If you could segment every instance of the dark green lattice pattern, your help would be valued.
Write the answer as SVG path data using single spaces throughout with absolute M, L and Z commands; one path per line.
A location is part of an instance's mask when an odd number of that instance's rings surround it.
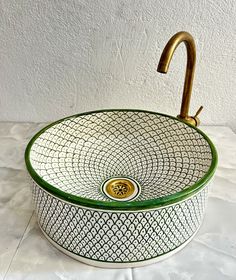
M 119 262 L 137 262 L 151 259 L 170 252 L 186 242 L 196 231 L 200 226 L 203 216 L 207 195 L 207 187 L 203 188 L 200 192 L 188 199 L 177 204 L 171 205 L 167 207 L 137 212 L 105 211 L 89 209 L 63 202 L 51 195 L 34 183 L 33 186 L 33 196 L 37 216 L 39 224 L 44 233 L 61 247 L 79 256 L 99 261 L 118 263 Z
M 39 136 L 32 145 L 30 153 L 30 161 L 33 168 L 44 181 L 67 193 L 86 198 L 103 201 L 112 200 L 101 192 L 100 187 L 105 180 L 114 177 L 128 177 L 137 181 L 141 187 L 141 193 L 135 200 L 142 201 L 170 195 L 185 189 L 194 184 L 205 175 L 211 165 L 212 157 L 210 146 L 204 137 L 194 129 L 174 119 L 161 115 L 139 111 L 114 111 L 97 112 L 68 118 L 50 127 Z

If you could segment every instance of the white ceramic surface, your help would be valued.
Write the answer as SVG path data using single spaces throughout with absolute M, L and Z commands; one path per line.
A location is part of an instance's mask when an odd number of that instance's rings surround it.
M 31 205 L 31 196 L 24 164 L 23 154 L 25 146 L 31 136 L 41 127 L 46 125 L 30 124 L 0 123 L 0 148 L 2 152 L 0 156 L 0 209 L 4 215 L 0 215 L 1 226 L 0 231 L 0 279 L 28 279 L 32 280 L 45 279 L 53 279 L 70 280 L 75 279 L 86 280 L 90 279 L 115 280 L 140 280 L 144 278 L 166 280 L 174 279 L 181 280 L 234 280 L 236 273 L 236 221 L 232 213 L 236 212 L 236 136 L 228 127 L 200 127 L 215 143 L 219 156 L 219 164 L 212 186 L 205 218 L 202 227 L 191 243 L 185 249 L 165 261 L 145 267 L 132 269 L 101 269 L 85 265 L 66 256 L 53 247 L 43 236 L 37 225 Z
M 63 251 L 88 264 L 96 264 L 96 266 L 113 268 L 136 267 L 153 263 L 180 250 L 195 234 L 203 220 L 208 194 L 209 181 L 214 174 L 217 164 L 217 153 L 212 142 L 203 132 L 172 117 L 157 113 L 139 110 L 118 110 L 88 112 L 65 118 L 49 125 L 34 136 L 28 144 L 25 154 L 26 166 L 32 180 L 32 194 L 39 226 L 50 241 Z M 140 185 L 140 195 L 129 201 L 119 201 L 120 194 L 131 198 L 127 184 L 117 180 L 117 187 L 112 185 L 112 195 L 119 198 L 115 201 L 108 196 L 101 189 L 103 182 L 116 177 L 135 179 Z

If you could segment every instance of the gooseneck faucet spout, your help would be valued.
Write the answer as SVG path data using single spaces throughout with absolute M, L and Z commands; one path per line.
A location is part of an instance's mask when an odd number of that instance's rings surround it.
M 197 116 L 203 108 L 202 105 L 194 116 L 189 116 L 189 109 L 192 89 L 196 60 L 196 49 L 193 37 L 188 33 L 183 31 L 177 33 L 169 40 L 164 49 L 161 56 L 158 66 L 157 71 L 161 73 L 167 73 L 171 59 L 176 49 L 180 43 L 184 42 L 187 50 L 187 62 L 185 78 L 183 93 L 182 100 L 180 115 L 176 116 L 185 122 L 193 125 L 198 126 L 200 122 Z

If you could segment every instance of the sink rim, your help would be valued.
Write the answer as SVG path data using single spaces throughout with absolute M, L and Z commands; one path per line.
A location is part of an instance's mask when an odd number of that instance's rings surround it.
M 213 176 L 217 167 L 218 157 L 216 149 L 214 145 L 207 135 L 199 129 L 178 119 L 178 118 L 165 114 L 146 110 L 136 109 L 104 109 L 100 110 L 90 111 L 87 112 L 76 114 L 63 118 L 51 123 L 43 128 L 32 137 L 27 146 L 25 152 L 25 159 L 26 167 L 30 175 L 35 182 L 41 187 L 56 197 L 65 201 L 72 204 L 79 205 L 91 208 L 98 209 L 129 211 L 142 210 L 162 207 L 167 205 L 174 204 L 187 198 L 193 195 L 203 188 L 210 180 Z M 94 113 L 108 112 L 110 111 L 129 112 L 135 112 L 148 113 L 166 117 L 172 119 L 176 120 L 196 130 L 200 134 L 201 134 L 210 146 L 212 158 L 210 167 L 203 177 L 195 183 L 189 187 L 176 193 L 161 197 L 142 201 L 121 202 L 115 201 L 100 201 L 82 197 L 71 194 L 61 190 L 47 182 L 41 177 L 37 173 L 32 166 L 30 160 L 30 154 L 31 148 L 38 137 L 48 129 L 53 126 L 73 117 L 77 117 Z

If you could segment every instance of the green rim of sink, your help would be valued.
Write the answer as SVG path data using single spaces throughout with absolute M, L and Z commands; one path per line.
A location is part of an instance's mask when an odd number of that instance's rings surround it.
M 210 147 L 212 156 L 212 161 L 210 166 L 208 170 L 204 176 L 194 184 L 183 190 L 167 196 L 161 197 L 154 199 L 141 201 L 123 202 L 111 201 L 113 202 L 103 201 L 99 201 L 81 197 L 67 193 L 46 182 L 43 178 L 39 176 L 32 166 L 30 160 L 30 154 L 31 148 L 37 138 L 44 132 L 49 128 L 55 125 L 72 117 L 76 117 L 86 115 L 93 113 L 105 112 L 114 111 L 120 111 L 141 112 L 154 114 L 167 117 L 182 122 L 182 121 L 172 116 L 156 112 L 134 109 L 108 109 L 102 110 L 92 111 L 74 115 L 64 118 L 52 123 L 41 130 L 32 138 L 26 148 L 25 155 L 25 160 L 27 169 L 34 181 L 41 187 L 50 193 L 59 198 L 63 200 L 77 205 L 81 205 L 86 207 L 98 209 L 115 210 L 124 210 L 131 211 L 156 208 L 176 203 L 185 199 L 195 194 L 207 184 L 210 180 L 214 174 L 217 165 L 218 159 L 217 153 L 214 145 L 210 139 L 202 131 L 195 127 L 189 124 L 185 124 L 196 130 L 200 134 L 203 136 L 208 143 Z

